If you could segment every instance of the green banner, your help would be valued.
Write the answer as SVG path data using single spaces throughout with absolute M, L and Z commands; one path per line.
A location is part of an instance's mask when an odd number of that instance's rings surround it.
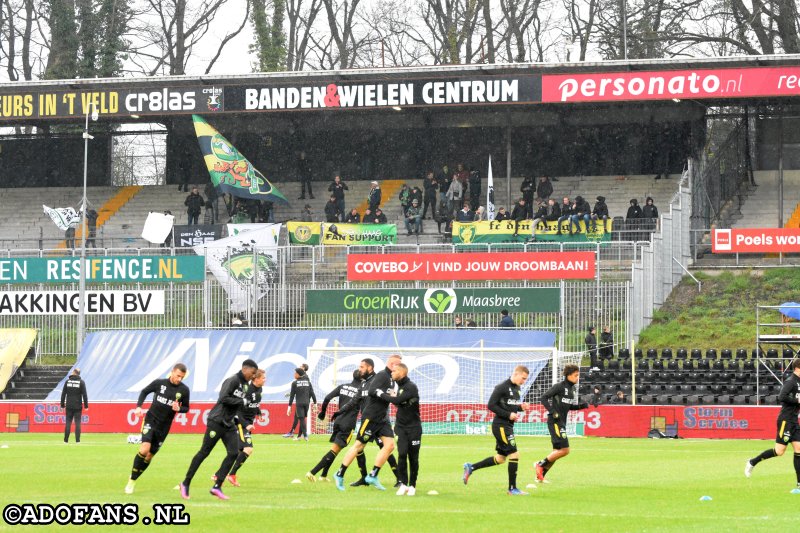
M 286 223 L 290 244 L 317 245 L 320 243 L 321 235 L 321 224 L 318 222 L 296 222 L 290 221 Z
M 319 290 L 307 290 L 306 295 L 306 307 L 309 313 L 419 313 L 438 314 L 499 312 L 506 308 L 510 313 L 521 312 L 555 313 L 560 311 L 560 295 L 558 287 L 551 288 L 500 288 L 496 289 L 476 288 L 385 289 Z
M 117 283 L 134 282 L 138 283 L 191 282 L 205 281 L 205 260 L 202 256 L 121 256 L 87 257 L 85 265 L 86 281 L 90 283 Z M 80 257 L 61 257 L 57 258 L 0 258 L 0 283 L 17 284 L 46 283 L 69 283 L 80 282 Z
M 327 245 L 371 245 L 396 244 L 397 240 L 397 228 L 395 224 L 357 224 L 335 223 L 324 223 L 322 226 L 322 244 Z
M 520 221 L 518 227 L 514 221 L 504 220 L 506 221 L 485 221 L 469 223 L 453 222 L 452 242 L 456 244 L 489 243 L 522 243 L 535 241 L 542 242 L 603 242 L 611 240 L 611 220 L 607 221 L 608 232 L 604 231 L 603 225 L 600 221 L 594 230 L 591 223 L 587 233 L 584 221 L 579 222 L 579 230 L 572 235 L 569 234 L 569 225 L 567 221 L 562 222 L 562 234 L 557 234 L 557 222 L 548 222 L 545 228 L 539 227 L 536 232 L 535 240 L 532 235 L 532 220 Z

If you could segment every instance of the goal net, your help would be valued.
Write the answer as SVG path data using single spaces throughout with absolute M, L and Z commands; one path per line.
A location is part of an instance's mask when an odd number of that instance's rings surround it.
M 517 365 L 525 365 L 530 371 L 529 378 L 522 387 L 524 401 L 531 404 L 532 409 L 522 414 L 515 425 L 515 435 L 547 435 L 546 412 L 539 402 L 543 393 L 562 378 L 563 367 L 568 364 L 580 364 L 582 353 L 561 352 L 552 347 L 481 348 L 445 348 L 333 347 L 325 347 L 320 355 L 318 367 L 327 369 L 317 377 L 316 385 L 320 399 L 338 385 L 352 381 L 352 373 L 364 358 L 374 359 L 376 372 L 384 369 L 387 357 L 398 353 L 409 368 L 409 377 L 420 389 L 420 410 L 425 434 L 490 434 L 490 423 L 495 415 L 486 406 L 495 386 L 509 378 Z M 330 431 L 329 422 L 321 423 L 314 417 L 314 433 L 324 433 Z M 568 420 L 568 434 L 581 435 L 583 427 L 573 420 Z M 339 407 L 334 402 L 328 409 L 328 416 Z M 394 418 L 395 408 L 391 407 L 390 416 Z

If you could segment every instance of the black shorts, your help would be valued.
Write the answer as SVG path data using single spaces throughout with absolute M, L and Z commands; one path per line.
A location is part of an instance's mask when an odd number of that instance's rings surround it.
M 506 456 L 517 452 L 516 442 L 513 430 L 513 425 L 504 423 L 492 423 L 492 433 L 496 440 L 496 450 L 499 455 Z
M 352 427 L 344 427 L 335 422 L 332 429 L 332 433 L 329 442 L 335 444 L 343 449 L 350 443 L 354 430 Z
M 358 441 L 366 444 L 373 440 L 385 437 L 394 439 L 394 433 L 390 425 L 386 420 L 375 422 L 369 419 L 363 419 L 358 432 L 357 439 Z
M 309 406 L 307 405 L 296 405 L 295 417 L 299 419 L 305 419 L 307 415 Z
M 149 420 L 145 416 L 141 430 L 141 441 L 144 443 L 150 443 L 150 454 L 156 454 L 168 436 L 171 425 L 163 424 L 153 420 Z
M 548 418 L 548 429 L 551 437 L 551 441 L 553 449 L 560 450 L 560 449 L 569 448 L 569 441 L 567 436 L 566 427 L 560 423 Z
M 797 418 L 787 419 L 779 417 L 777 423 L 776 443 L 780 444 L 787 445 L 791 442 L 800 442 L 800 425 Z
M 237 431 L 239 439 L 239 450 L 243 450 L 245 448 L 250 448 L 254 447 L 254 445 L 251 432 L 247 430 L 245 425 L 239 424 L 237 427 Z

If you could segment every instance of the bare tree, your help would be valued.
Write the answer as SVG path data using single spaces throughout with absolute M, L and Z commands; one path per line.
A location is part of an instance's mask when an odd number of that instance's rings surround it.
M 364 43 L 364 39 L 357 36 L 355 25 L 357 9 L 361 0 L 323 0 L 328 23 L 329 39 L 316 41 L 318 45 L 325 43 L 322 48 L 329 51 L 322 51 L 322 56 L 334 68 L 348 69 L 356 65 L 356 59 L 360 46 Z
M 599 4 L 599 0 L 590 0 L 586 3 L 579 0 L 562 0 L 567 13 L 568 33 L 565 32 L 565 36 L 571 44 L 579 43 L 579 58 L 573 58 L 571 49 L 567 53 L 567 61 L 574 60 L 585 61 L 590 42 L 596 30 L 597 17 Z
M 286 68 L 291 71 L 300 70 L 306 65 L 309 48 L 309 42 L 313 25 L 322 7 L 322 0 L 310 0 L 306 2 L 302 0 L 287 0 L 286 5 L 289 31 L 287 36 L 288 38 L 286 64 Z
M 527 43 L 528 39 L 527 35 L 532 31 L 534 40 L 537 44 L 537 60 L 543 61 L 543 48 L 541 44 L 541 31 L 542 27 L 539 12 L 542 0 L 500 0 L 500 5 L 506 27 L 506 33 L 503 38 L 506 46 L 509 61 L 520 62 L 526 61 L 528 57 Z M 516 52 L 512 53 L 512 42 Z

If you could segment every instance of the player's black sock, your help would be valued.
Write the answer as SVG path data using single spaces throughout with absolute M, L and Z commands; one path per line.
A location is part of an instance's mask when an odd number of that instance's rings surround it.
M 486 458 L 477 463 L 473 464 L 472 469 L 475 470 L 488 467 L 495 466 L 499 463 L 496 462 L 494 455 L 490 457 Z
M 327 477 L 327 472 L 330 466 L 334 460 L 337 454 L 330 449 L 322 458 L 318 463 L 310 472 L 313 474 L 315 474 L 321 470 L 323 470 L 323 477 Z
M 794 467 L 796 474 L 797 482 L 800 487 L 800 453 L 795 453 L 793 459 Z
M 366 464 L 366 460 L 363 450 L 357 454 L 357 461 L 358 467 L 360 471 L 362 480 L 367 475 Z
M 149 465 L 149 462 L 145 461 L 145 457 L 138 452 L 134 458 L 133 465 L 130 479 L 135 480 L 146 470 Z
M 518 459 L 509 459 L 508 469 L 509 489 L 510 490 L 516 489 L 516 483 L 518 467 Z
M 381 468 L 382 467 L 376 466 L 375 465 L 371 471 L 370 471 L 369 475 L 373 477 L 377 477 Z
M 538 462 L 538 464 L 544 468 L 546 468 L 550 465 L 552 464 L 547 458 L 546 456 L 545 458 Z
M 766 450 L 756 457 L 750 460 L 750 464 L 754 466 L 760 462 L 767 459 L 773 458 L 777 456 L 777 454 L 773 448 Z
M 247 459 L 249 457 L 244 451 L 240 451 L 232 468 L 229 475 L 236 475 L 238 470 Z
M 348 467 L 347 465 L 341 464 L 336 474 L 336 476 L 342 477 L 343 478 Z
M 387 461 L 394 475 L 399 482 L 398 468 L 398 464 L 396 459 L 394 455 L 389 455 Z

